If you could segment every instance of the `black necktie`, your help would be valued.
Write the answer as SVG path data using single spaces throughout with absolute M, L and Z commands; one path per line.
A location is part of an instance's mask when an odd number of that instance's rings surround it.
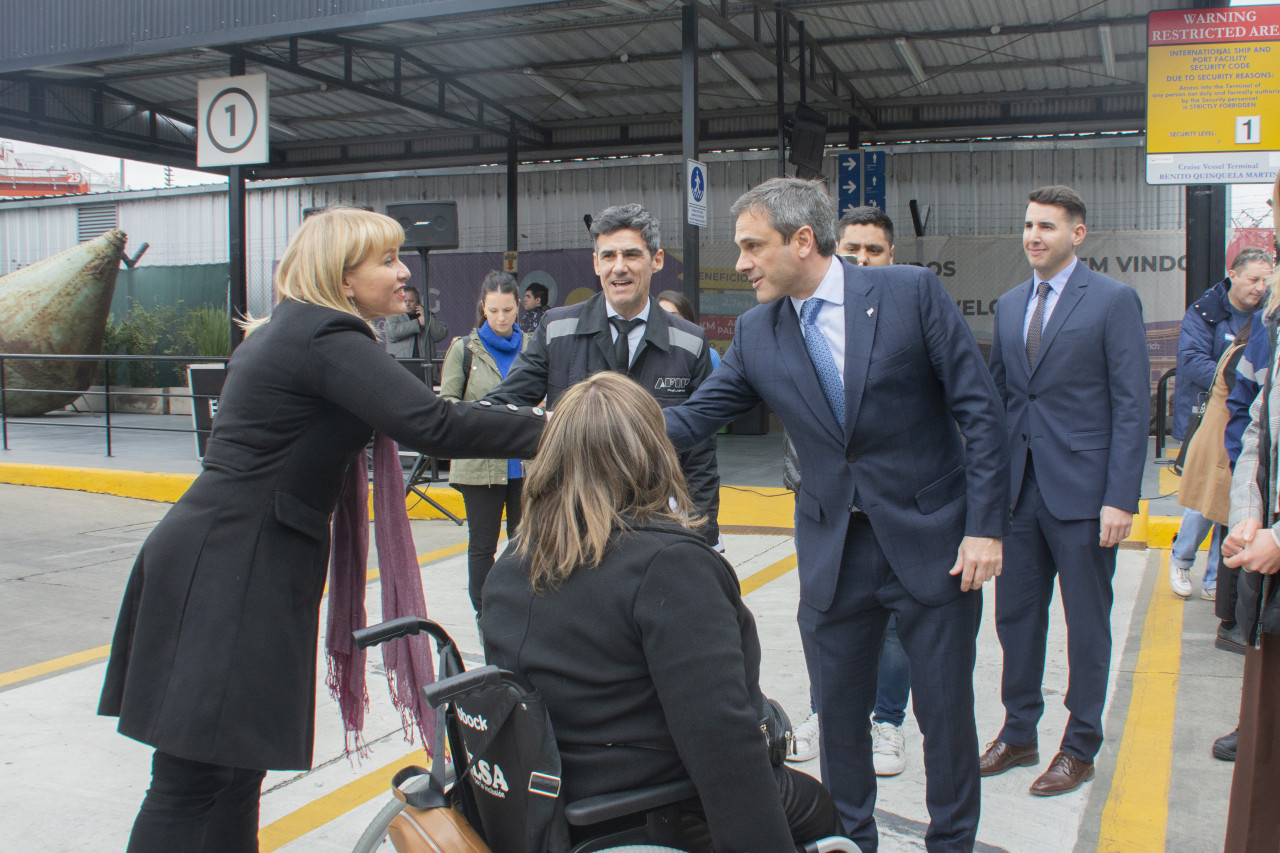
M 630 358 L 629 341 L 629 332 L 635 327 L 641 324 L 645 321 L 639 318 L 627 320 L 619 316 L 612 316 L 608 318 L 616 331 L 616 338 L 614 342 L 614 358 L 616 369 L 623 373 L 629 373 Z
M 1038 301 L 1031 317 L 1026 340 L 1026 353 L 1029 368 L 1034 368 L 1036 358 L 1041 341 L 1043 320 L 1050 285 L 1046 282 L 1039 282 L 1037 289 Z

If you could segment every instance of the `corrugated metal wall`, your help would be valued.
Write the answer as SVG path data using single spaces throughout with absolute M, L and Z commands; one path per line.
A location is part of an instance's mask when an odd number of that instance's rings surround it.
M 1078 144 L 1038 142 L 896 146 L 888 149 L 887 209 L 902 234 L 910 233 L 909 200 L 928 208 L 926 235 L 1012 234 L 1020 231 L 1027 191 L 1044 183 L 1068 183 L 1080 190 L 1089 207 L 1089 226 L 1099 230 L 1164 230 L 1184 227 L 1182 187 L 1145 185 L 1142 140 L 1128 138 Z M 248 207 L 250 307 L 256 314 L 269 306 L 270 274 L 304 209 L 342 202 L 367 205 L 378 211 L 391 202 L 437 199 L 458 200 L 460 251 L 500 251 L 506 248 L 506 178 L 503 166 L 491 166 L 377 175 L 365 179 L 323 178 L 266 182 L 250 186 Z M 188 188 L 177 190 L 122 193 L 0 204 L 0 275 L 74 245 L 77 204 L 114 200 L 119 205 L 121 226 L 129 234 L 131 254 L 145 241 L 151 244 L 143 264 L 174 265 L 223 262 L 228 255 L 225 190 Z M 658 156 L 523 166 L 519 180 L 519 249 L 530 250 L 583 247 L 589 239 L 581 218 L 611 204 L 640 200 L 664 222 L 664 243 L 675 248 L 681 241 L 683 169 L 679 158 Z M 762 151 L 703 155 L 709 166 L 711 189 L 710 223 L 704 232 L 704 244 L 732 243 L 733 227 L 728 208 L 741 192 L 778 173 L 776 152 Z M 836 153 L 827 157 L 827 173 L 834 176 Z

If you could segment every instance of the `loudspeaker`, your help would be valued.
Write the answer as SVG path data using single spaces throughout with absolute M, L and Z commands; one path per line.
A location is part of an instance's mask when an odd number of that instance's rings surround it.
M 823 177 L 823 159 L 828 120 L 826 113 L 814 109 L 803 103 L 798 103 L 790 119 L 790 148 L 789 161 L 797 167 L 798 177 L 813 179 Z
M 397 220 L 405 231 L 404 249 L 455 249 L 459 247 L 457 205 L 455 201 L 427 201 L 389 204 L 386 208 L 387 215 Z

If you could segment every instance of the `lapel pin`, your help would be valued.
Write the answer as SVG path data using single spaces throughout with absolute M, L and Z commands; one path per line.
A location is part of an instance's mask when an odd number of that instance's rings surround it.
M 870 317 L 874 314 L 875 308 L 871 307 L 866 310 L 866 313 L 869 318 Z

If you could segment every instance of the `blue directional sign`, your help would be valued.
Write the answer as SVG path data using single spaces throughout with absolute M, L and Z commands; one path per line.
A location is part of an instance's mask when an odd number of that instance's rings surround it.
M 838 211 L 842 215 L 847 211 L 862 204 L 862 151 L 850 150 L 840 155 L 837 160 L 838 166 Z
M 847 150 L 838 157 L 838 210 L 841 216 L 858 206 L 868 205 L 884 209 L 886 201 L 886 153 L 878 150 Z

